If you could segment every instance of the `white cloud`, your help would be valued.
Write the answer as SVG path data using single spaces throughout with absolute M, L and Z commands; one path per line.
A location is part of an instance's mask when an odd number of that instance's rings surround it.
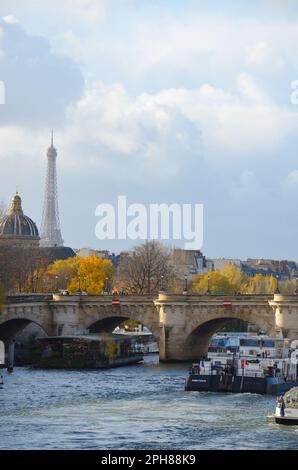
M 61 19 L 65 18 L 66 22 L 73 24 L 85 23 L 88 25 L 96 25 L 101 23 L 105 19 L 106 11 L 106 5 L 112 0 L 30 0 L 26 0 L 25 10 L 34 12 L 34 16 L 44 15 L 49 18 L 54 17 Z M 14 11 L 19 10 L 22 14 L 24 6 L 24 0 L 1 0 L 2 3 L 9 8 L 9 11 Z M 6 18 L 13 18 L 13 15 L 7 15 Z
M 17 24 L 20 22 L 12 15 L 9 15 L 2 17 L 3 21 L 4 21 L 9 24 Z
M 225 225 L 227 207 L 233 222 L 222 243 L 234 245 L 233 229 L 248 224 L 247 213 L 237 210 L 246 200 L 251 204 L 250 227 L 254 228 L 256 199 L 263 201 L 258 207 L 262 220 L 274 197 L 276 210 L 287 211 L 287 203 L 282 207 L 279 196 L 285 188 L 285 176 L 288 172 L 287 185 L 298 185 L 298 170 L 291 171 L 296 153 L 298 113 L 289 103 L 290 83 L 298 72 L 298 29 L 295 17 L 290 19 L 260 16 L 254 19 L 245 16 L 194 12 L 193 16 L 179 9 L 181 15 L 168 8 L 158 10 L 160 15 L 147 15 L 144 8 L 126 11 L 116 8 L 106 17 L 104 27 L 97 27 L 104 19 L 106 2 L 30 0 L 17 2 L 26 12 L 21 15 L 11 7 L 17 0 L 9 0 L 9 10 L 22 20 L 26 18 L 34 32 L 49 36 L 50 40 L 20 32 L 21 26 L 11 21 L 2 21 L 0 30 L 1 68 L 16 91 L 14 112 L 8 121 L 3 118 L 0 130 L 1 194 L 10 194 L 16 184 L 27 182 L 29 205 L 41 205 L 42 190 L 45 165 L 45 151 L 49 141 L 49 129 L 55 127 L 55 142 L 58 149 L 59 189 L 65 214 L 69 219 L 69 236 L 74 237 L 73 206 L 84 230 L 93 234 L 93 205 L 101 198 L 112 197 L 123 189 L 129 197 L 172 199 L 206 202 L 209 231 L 205 240 L 215 239 L 211 249 L 218 250 L 218 227 Z M 87 85 L 82 96 L 82 74 L 73 61 L 60 56 L 60 52 L 71 52 L 73 57 L 80 59 Z M 272 232 L 269 219 L 264 245 L 266 249 Z M 250 238 L 245 232 L 239 242 L 253 244 L 253 232 Z M 281 103 L 280 94 L 286 86 L 285 107 Z M 78 243 L 92 239 L 77 237 Z M 272 242 L 273 251 L 278 244 Z M 272 84 L 276 78 L 275 90 Z
M 30 134 L 27 129 L 23 127 L 12 125 L 8 126 L 0 126 L 0 141 L 2 142 L 0 150 L 0 161 L 4 164 L 13 158 L 18 157 L 20 158 L 20 166 L 22 166 L 22 161 L 26 161 L 34 159 L 40 152 L 40 148 L 45 148 L 46 143 L 50 141 L 50 134 L 45 132 L 41 132 L 37 129 L 34 133 L 34 139 L 31 132 Z
M 102 22 L 105 17 L 106 7 L 107 0 L 52 0 L 48 2 L 52 8 L 56 9 L 58 13 L 70 15 L 70 16 L 75 15 L 81 19 L 89 23 L 98 23 Z
M 64 164 L 84 168 L 87 162 L 93 166 L 108 165 L 110 159 L 123 157 L 138 160 L 138 164 L 147 167 L 149 172 L 158 173 L 161 166 L 167 175 L 171 172 L 177 173 L 185 164 L 188 154 L 197 159 L 203 155 L 205 160 L 220 167 L 231 167 L 235 164 L 246 165 L 250 162 L 267 161 L 276 156 L 291 137 L 295 137 L 298 124 L 298 114 L 294 111 L 277 106 L 248 74 L 240 74 L 237 80 L 239 92 L 233 93 L 206 83 L 197 89 L 177 88 L 161 90 L 157 93 L 141 93 L 133 96 L 120 84 L 108 85 L 98 81 L 93 81 L 87 84 L 84 94 L 76 103 L 67 108 L 64 128 L 58 131 L 58 140 L 63 147 Z M 19 128 L 17 139 L 15 135 L 15 127 L 3 127 L 3 137 L 7 156 L 22 146 L 22 135 L 26 142 L 24 129 Z M 35 131 L 38 143 L 48 142 L 48 130 Z M 240 185 L 245 186 L 244 179 Z
M 83 97 L 67 111 L 67 125 L 71 136 L 76 142 L 92 141 L 94 145 L 103 146 L 107 151 L 125 155 L 137 154 L 144 159 L 159 148 L 159 155 L 166 139 L 178 143 L 181 151 L 191 148 L 193 152 L 201 152 L 199 141 L 201 136 L 203 142 L 204 156 L 207 160 L 227 165 L 242 161 L 256 160 L 267 158 L 277 154 L 288 138 L 295 135 L 298 123 L 298 114 L 274 104 L 269 98 L 247 74 L 238 76 L 239 92 L 234 94 L 208 84 L 194 90 L 185 88 L 162 90 L 156 94 L 142 93 L 132 97 L 121 84 L 108 85 L 95 81 L 88 86 Z M 169 162 L 173 163 L 173 155 L 162 156 Z M 188 126 L 192 126 L 191 134 L 189 134 Z M 179 162 L 183 164 L 182 154 Z
M 288 61 L 288 57 L 284 55 L 284 50 L 283 46 L 279 43 L 270 41 L 270 43 L 266 42 L 270 39 L 268 37 L 266 41 L 262 41 L 248 45 L 246 49 L 246 64 L 256 68 L 261 67 L 271 69 L 281 69 L 286 66 Z M 295 61 L 294 53 L 292 59 Z
M 192 17 L 186 8 L 179 17 L 168 9 L 160 9 L 156 15 L 146 15 L 141 7 L 138 14 L 133 14 L 129 8 L 127 13 L 123 11 L 125 19 L 120 28 L 118 15 L 113 23 L 114 14 L 106 17 L 106 29 L 90 34 L 82 34 L 71 26 L 52 37 L 54 48 L 70 55 L 80 62 L 86 76 L 99 78 L 107 84 L 120 80 L 130 91 L 138 93 L 173 87 L 197 88 L 202 84 L 207 82 L 228 90 L 235 90 L 235 78 L 245 72 L 267 87 L 266 93 L 277 96 L 282 95 L 289 105 L 290 90 L 286 89 L 289 82 L 298 76 L 298 23 L 295 17 L 288 21 L 285 17 L 278 18 L 274 16 L 258 18 L 222 15 L 200 14 L 195 8 Z M 114 34 L 107 34 L 107 29 L 111 30 Z M 289 70 L 292 74 L 289 81 Z
M 288 175 L 286 179 L 286 184 L 291 187 L 297 187 L 298 185 L 298 170 L 292 170 Z

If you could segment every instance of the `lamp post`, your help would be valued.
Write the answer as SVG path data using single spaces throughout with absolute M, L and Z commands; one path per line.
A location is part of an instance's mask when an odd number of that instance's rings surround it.
M 80 295 L 81 293 L 81 278 L 82 277 L 78 276 L 78 289 Z
M 108 277 L 105 277 L 105 289 L 104 293 L 107 294 L 108 294 Z
M 186 273 L 184 276 L 184 280 L 183 293 L 184 295 L 187 294 L 188 290 L 188 278 Z
M 56 282 L 55 283 L 55 291 L 58 292 L 58 277 L 56 274 L 55 279 Z
M 211 294 L 210 287 L 210 282 L 211 278 L 210 275 L 208 275 L 207 280 L 207 292 L 205 292 L 209 295 Z
M 277 284 L 276 287 L 275 294 L 280 294 L 279 285 L 279 275 L 276 275 Z
M 44 279 L 43 282 L 43 284 L 44 292 L 48 293 L 52 292 L 52 281 L 51 283 L 48 279 Z
M 163 292 L 164 290 L 163 284 L 164 278 L 163 274 L 162 276 L 161 274 L 160 283 L 160 291 Z

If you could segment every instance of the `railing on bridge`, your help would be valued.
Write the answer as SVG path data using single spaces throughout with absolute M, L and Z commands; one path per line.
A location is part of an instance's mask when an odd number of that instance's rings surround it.
M 53 299 L 53 294 L 32 294 L 34 293 L 24 294 L 20 294 L 8 295 L 6 298 L 6 303 L 10 304 L 21 303 L 41 302 L 45 302 L 50 301 Z
M 208 301 L 222 301 L 229 299 L 232 301 L 266 301 L 274 299 L 274 294 L 235 294 L 231 295 L 225 294 L 197 294 L 189 293 L 183 294 L 171 293 L 162 291 L 156 294 L 140 294 L 116 295 L 109 294 L 93 295 L 79 294 L 63 295 L 59 293 L 24 293 L 8 295 L 5 302 L 9 304 L 20 303 L 42 302 L 55 301 L 65 301 L 69 300 L 93 301 L 108 302 L 115 297 L 119 298 L 124 303 L 132 300 L 141 301 L 165 300 L 170 301 L 184 300 L 193 301 L 197 300 Z

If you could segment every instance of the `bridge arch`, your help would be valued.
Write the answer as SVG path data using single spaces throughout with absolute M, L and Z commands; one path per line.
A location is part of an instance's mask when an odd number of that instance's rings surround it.
M 120 325 L 123 321 L 129 320 L 129 317 L 119 316 L 110 316 L 96 321 L 90 325 L 89 325 L 88 329 L 90 333 L 98 333 L 103 331 L 108 333 L 112 333 L 116 327 Z
M 159 335 L 156 329 L 145 321 L 141 319 L 141 320 L 129 317 L 129 315 L 125 316 L 117 314 L 111 315 L 96 321 L 94 323 L 90 324 L 88 329 L 89 333 L 112 333 L 116 327 L 121 325 L 124 322 L 128 320 L 135 320 L 144 327 L 146 327 L 150 331 L 155 342 L 159 345 Z M 148 341 L 148 336 L 143 338 L 145 342 Z M 135 332 L 136 336 L 139 336 L 138 332 Z
M 261 315 L 257 308 L 250 310 L 244 309 L 230 310 L 220 309 L 208 314 L 208 318 L 201 319 L 199 322 L 190 321 L 186 330 L 185 339 L 183 346 L 184 354 L 186 360 L 196 360 L 200 357 L 207 355 L 208 349 L 212 336 L 222 329 L 226 324 L 233 320 L 241 320 L 256 326 L 270 336 L 274 334 L 274 324 L 272 320 L 272 315 Z
M 81 313 L 81 323 L 84 323 L 86 329 L 91 333 L 103 331 L 110 333 L 118 326 L 125 321 L 129 320 L 133 320 L 150 330 L 157 342 L 159 341 L 160 331 L 157 315 L 153 305 L 136 305 L 130 306 L 128 305 L 119 307 L 105 306 L 106 307 L 92 305 L 89 309 L 85 307 Z
M 8 342 L 14 340 L 28 325 L 32 323 L 36 325 L 41 328 L 46 335 L 50 335 L 52 331 L 47 331 L 42 324 L 37 321 L 27 318 L 17 317 L 19 318 L 8 319 L 0 324 L 0 339 L 5 342 Z

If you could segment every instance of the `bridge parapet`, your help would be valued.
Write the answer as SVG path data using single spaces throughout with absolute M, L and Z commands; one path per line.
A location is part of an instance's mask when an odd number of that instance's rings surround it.
M 6 304 L 18 304 L 22 303 L 25 304 L 39 302 L 45 302 L 49 301 L 53 299 L 53 294 L 43 294 L 38 293 L 36 294 L 31 293 L 29 294 L 20 294 L 8 295 L 6 298 Z
M 53 302 L 68 302 L 79 301 L 82 303 L 87 303 L 94 302 L 103 304 L 107 304 L 112 303 L 112 300 L 116 298 L 120 300 L 120 303 L 126 304 L 129 303 L 141 303 L 152 302 L 156 296 L 148 295 L 126 295 L 122 296 L 110 295 L 84 295 L 86 294 L 67 295 L 53 294 Z
M 261 294 L 229 295 L 225 294 L 221 295 L 215 294 L 176 294 L 161 292 L 158 297 L 154 301 L 156 304 L 161 303 L 177 303 L 181 302 L 183 303 L 187 302 L 189 304 L 196 303 L 221 304 L 224 302 L 229 301 L 233 303 L 254 303 L 258 304 L 263 303 L 268 305 L 268 301 L 273 299 L 273 294 Z

